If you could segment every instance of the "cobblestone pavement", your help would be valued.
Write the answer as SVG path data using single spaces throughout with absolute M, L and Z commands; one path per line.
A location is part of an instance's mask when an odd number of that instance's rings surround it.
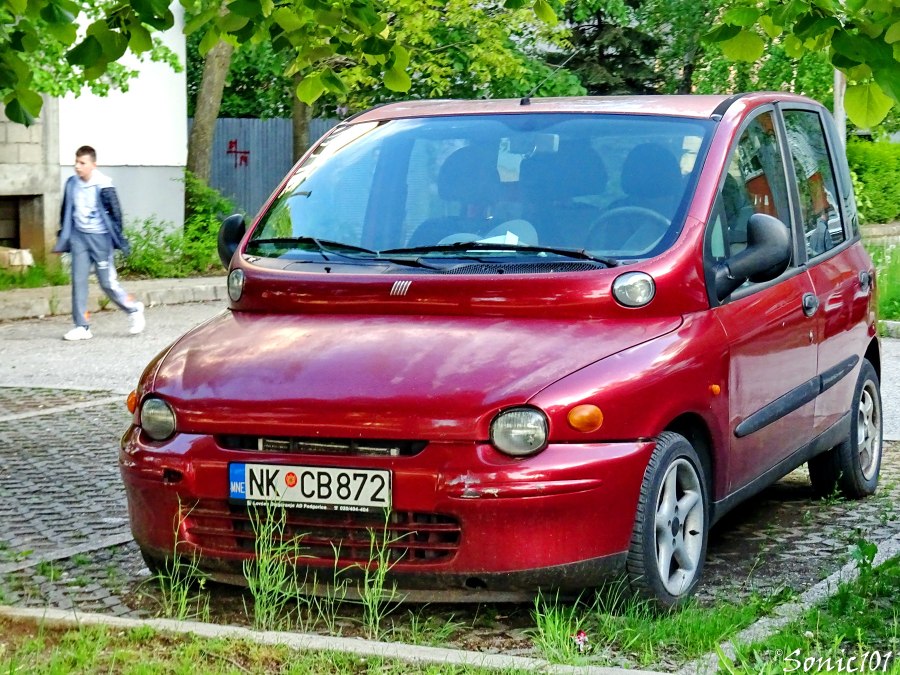
M 119 439 L 130 421 L 122 396 L 106 391 L 93 392 L 0 387 L 0 603 L 24 606 L 71 608 L 131 616 L 149 616 L 156 612 L 149 575 L 130 536 L 124 493 L 116 464 Z M 813 501 L 804 468 L 796 471 L 726 517 L 711 533 L 702 599 L 742 598 L 752 593 L 769 594 L 784 589 L 803 590 L 844 565 L 858 536 L 877 542 L 900 532 L 900 444 L 887 444 L 878 495 L 863 502 Z M 220 620 L 231 620 L 243 611 L 241 592 L 214 585 L 212 606 L 224 608 Z

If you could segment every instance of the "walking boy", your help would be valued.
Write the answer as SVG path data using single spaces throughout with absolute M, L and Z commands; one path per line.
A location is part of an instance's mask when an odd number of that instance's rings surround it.
M 131 299 L 118 282 L 114 262 L 114 249 L 120 249 L 128 254 L 129 246 L 124 236 L 121 210 L 117 194 L 110 178 L 96 168 L 96 151 L 91 146 L 82 146 L 76 151 L 75 176 L 71 176 L 65 184 L 61 215 L 61 226 L 54 252 L 71 252 L 72 300 L 72 315 L 75 326 L 63 336 L 66 341 L 92 339 L 87 308 L 88 278 L 93 264 L 100 286 L 113 303 L 129 315 L 129 334 L 137 334 L 143 331 L 145 324 L 144 305 Z

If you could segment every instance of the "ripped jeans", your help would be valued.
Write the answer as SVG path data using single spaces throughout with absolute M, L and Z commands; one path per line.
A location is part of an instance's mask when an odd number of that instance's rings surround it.
M 89 274 L 93 265 L 100 286 L 112 302 L 125 312 L 131 313 L 138 310 L 138 305 L 125 291 L 118 282 L 114 261 L 114 252 L 110 236 L 106 234 L 90 234 L 73 229 L 70 240 L 71 252 L 72 298 L 72 318 L 76 326 L 89 327 L 89 316 L 87 308 Z

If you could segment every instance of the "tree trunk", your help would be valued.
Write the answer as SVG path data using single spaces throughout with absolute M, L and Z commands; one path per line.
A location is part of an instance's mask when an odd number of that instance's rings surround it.
M 834 117 L 837 127 L 839 137 L 845 148 L 846 146 L 846 134 L 847 120 L 844 105 L 844 98 L 847 84 L 846 77 L 842 71 L 834 70 Z
M 301 74 L 296 74 L 293 79 L 295 92 L 293 97 L 292 114 L 293 146 L 293 158 L 295 162 L 304 154 L 309 147 L 310 143 L 309 133 L 310 121 L 310 111 L 308 106 L 296 96 L 296 90 L 303 78 Z
M 187 169 L 208 185 L 211 172 L 212 148 L 215 126 L 221 103 L 225 82 L 234 48 L 231 44 L 220 40 L 207 54 L 205 58 L 200 87 L 196 100 L 194 120 L 188 142 Z
M 676 92 L 678 94 L 691 94 L 693 87 L 693 75 L 698 54 L 698 48 L 694 47 L 685 54 L 683 61 L 683 67 L 680 80 Z M 699 40 L 699 36 L 697 36 L 696 40 Z

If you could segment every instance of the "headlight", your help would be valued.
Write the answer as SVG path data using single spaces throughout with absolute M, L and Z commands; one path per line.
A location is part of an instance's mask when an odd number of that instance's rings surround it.
M 154 440 L 161 441 L 167 439 L 175 432 L 176 422 L 174 410 L 168 403 L 161 399 L 152 397 L 147 399 L 142 403 L 140 417 L 141 428 Z
M 491 442 L 500 451 L 513 456 L 525 456 L 533 454 L 543 449 L 547 442 L 548 426 L 546 417 L 541 411 L 531 408 L 516 408 L 503 411 L 496 416 L 491 424 L 490 431 Z
M 234 302 L 239 301 L 242 295 L 245 279 L 244 272 L 240 269 L 234 269 L 229 274 L 227 280 L 227 287 L 229 298 Z

